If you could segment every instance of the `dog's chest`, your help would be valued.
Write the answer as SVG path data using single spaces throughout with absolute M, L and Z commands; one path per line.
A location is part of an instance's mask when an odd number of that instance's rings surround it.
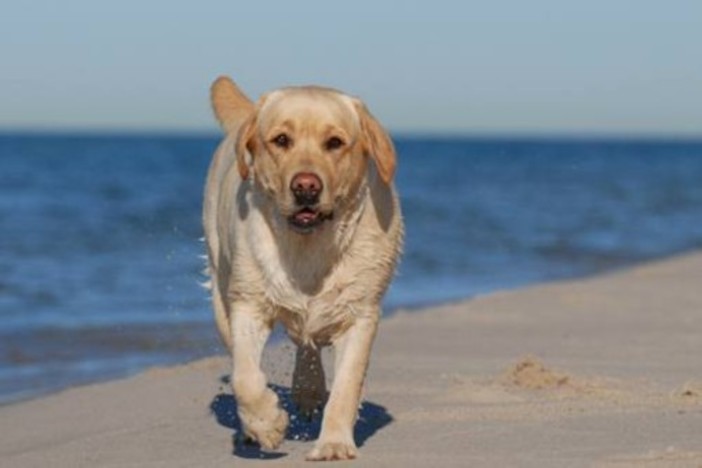
M 355 315 L 354 303 L 353 284 L 345 274 L 347 268 L 345 258 L 340 258 L 330 249 L 280 250 L 280 243 L 258 242 L 256 255 L 265 284 L 265 297 L 277 312 L 277 318 L 284 323 L 291 338 L 299 342 L 327 343 L 352 323 Z
M 317 292 L 313 294 L 306 293 L 297 285 L 292 283 L 286 278 L 277 278 L 276 286 L 269 289 L 268 297 L 277 312 L 277 318 L 283 322 L 291 338 L 298 343 L 310 343 L 327 344 L 331 342 L 333 338 L 352 324 L 355 317 L 354 306 L 348 294 L 349 286 L 337 282 L 335 275 L 330 275 L 322 283 Z

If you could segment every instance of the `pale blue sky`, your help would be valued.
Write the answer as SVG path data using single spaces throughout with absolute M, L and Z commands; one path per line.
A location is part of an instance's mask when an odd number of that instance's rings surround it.
M 473 2 L 437 0 L 383 2 L 379 0 L 331 1 L 234 1 L 100 0 L 28 1 L 5 2 L 0 9 L 0 129 L 216 130 L 208 106 L 208 86 L 218 74 L 230 74 L 252 97 L 279 85 L 314 83 L 337 87 L 362 97 L 388 127 L 398 132 L 628 134 L 702 135 L 702 0 L 640 1 L 609 0 L 567 1 L 546 0 Z

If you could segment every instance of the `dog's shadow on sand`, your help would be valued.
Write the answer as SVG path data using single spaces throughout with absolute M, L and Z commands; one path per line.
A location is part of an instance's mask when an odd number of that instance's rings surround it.
M 230 394 L 220 393 L 214 397 L 210 405 L 210 409 L 218 424 L 235 431 L 233 437 L 233 454 L 242 458 L 257 459 L 274 459 L 284 457 L 286 453 L 277 451 L 273 452 L 263 451 L 258 444 L 244 440 L 241 423 L 237 415 L 237 408 L 235 398 Z M 314 415 L 311 419 L 299 415 L 295 404 L 292 400 L 290 388 L 276 385 L 269 384 L 270 388 L 278 395 L 282 406 L 289 414 L 290 422 L 284 440 L 303 441 L 312 441 L 318 438 L 321 427 L 321 414 Z M 367 401 L 363 401 L 360 406 L 358 418 L 354 428 L 354 438 L 358 447 L 362 447 L 366 440 L 372 436 L 378 431 L 392 422 L 393 418 L 383 406 Z M 223 377 L 222 382 L 228 382 L 228 377 Z

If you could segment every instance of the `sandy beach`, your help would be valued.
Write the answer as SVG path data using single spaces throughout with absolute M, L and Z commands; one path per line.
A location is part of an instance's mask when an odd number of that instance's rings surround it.
M 600 467 L 702 467 L 702 253 L 695 253 L 596 277 L 508 291 L 420 311 L 398 312 L 381 323 L 355 435 L 362 454 L 354 466 Z M 276 453 L 261 453 L 254 447 L 234 445 L 237 422 L 228 382 L 229 359 L 221 355 L 178 367 L 153 369 L 132 378 L 72 389 L 41 399 L 0 408 L 0 464 L 4 467 L 157 467 L 303 465 L 319 423 L 294 420 L 286 440 Z M 285 344 L 266 350 L 266 365 L 270 379 L 286 403 L 292 368 L 292 345 Z

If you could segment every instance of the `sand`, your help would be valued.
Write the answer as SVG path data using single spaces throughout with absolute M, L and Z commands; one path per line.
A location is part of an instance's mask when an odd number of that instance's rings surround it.
M 362 456 L 356 461 L 336 465 L 372 466 L 571 467 L 702 467 L 702 254 L 696 253 L 602 276 L 503 292 L 423 311 L 399 312 L 381 323 L 356 432 Z M 0 408 L 0 467 L 155 467 L 310 466 L 303 459 L 320 424 L 294 419 L 288 438 L 276 453 L 262 453 L 254 447 L 234 445 L 237 424 L 227 379 L 229 363 L 227 357 L 214 357 L 178 367 L 151 370 L 129 379 L 72 389 L 46 398 Z M 287 406 L 292 367 L 292 346 L 282 345 L 266 351 L 266 368 Z

